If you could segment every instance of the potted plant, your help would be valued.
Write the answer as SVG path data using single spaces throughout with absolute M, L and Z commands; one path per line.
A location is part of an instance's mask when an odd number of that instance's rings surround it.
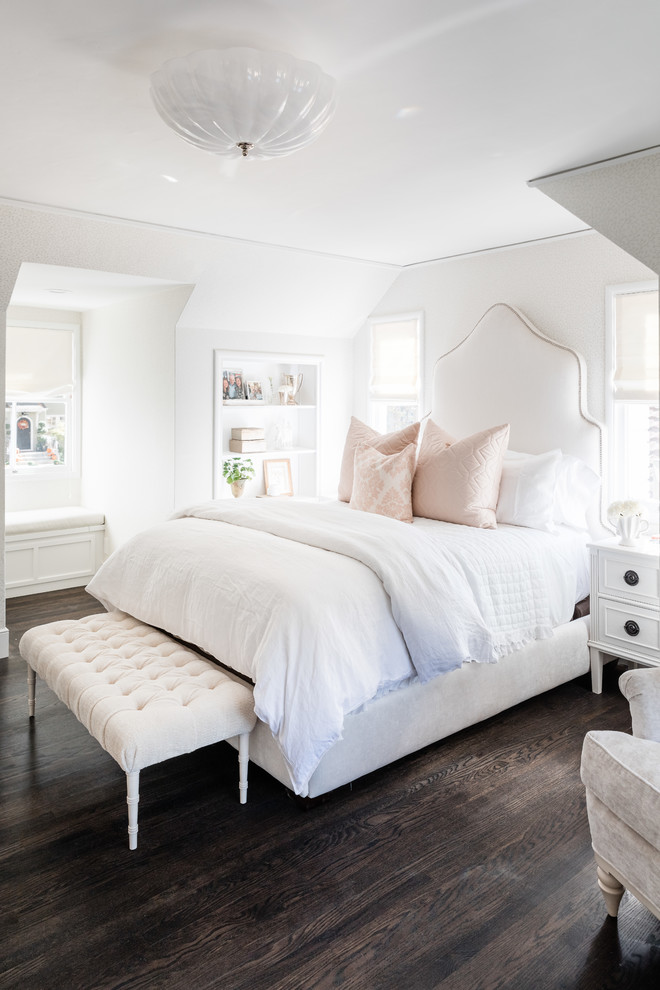
M 242 495 L 246 481 L 254 477 L 255 471 L 251 458 L 232 457 L 223 461 L 223 475 L 228 484 L 230 484 L 232 493 L 234 497 L 238 497 Z

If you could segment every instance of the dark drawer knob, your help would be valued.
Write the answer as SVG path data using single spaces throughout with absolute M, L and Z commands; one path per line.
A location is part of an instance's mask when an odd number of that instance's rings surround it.
M 640 629 L 638 623 L 633 620 L 629 619 L 624 625 L 625 632 L 632 637 L 639 635 Z
M 633 570 L 627 570 L 624 575 L 624 580 L 626 584 L 632 587 L 636 586 L 639 582 L 639 576 L 637 572 Z

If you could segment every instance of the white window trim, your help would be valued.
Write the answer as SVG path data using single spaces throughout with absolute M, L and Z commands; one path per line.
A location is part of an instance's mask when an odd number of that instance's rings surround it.
M 425 363 L 425 334 L 424 311 L 420 311 L 400 312 L 387 315 L 381 314 L 369 318 L 367 322 L 369 330 L 368 350 L 369 354 L 368 375 L 366 383 L 367 403 L 370 420 L 372 413 L 372 404 L 379 402 L 388 402 L 387 398 L 376 399 L 372 396 L 369 385 L 373 375 L 373 353 L 371 344 L 373 327 L 382 324 L 401 322 L 416 321 L 418 326 L 418 372 L 419 388 L 417 402 L 419 419 L 423 416 L 425 393 L 425 379 L 424 375 Z M 392 398 L 391 402 L 398 401 Z
M 71 403 L 71 422 L 69 426 L 67 440 L 70 451 L 70 459 L 68 464 L 42 468 L 21 467 L 19 471 L 13 471 L 10 465 L 5 466 L 5 481 L 18 484 L 40 480 L 51 481 L 55 478 L 79 478 L 81 474 L 82 413 L 81 349 L 81 328 L 79 324 L 48 321 L 30 321 L 13 319 L 8 316 L 6 320 L 8 327 L 73 331 L 73 355 L 75 382 Z
M 626 293 L 639 293 L 659 290 L 660 279 L 626 283 L 606 286 L 605 356 L 605 417 L 606 433 L 608 440 L 607 463 L 607 501 L 610 501 L 616 491 L 616 479 L 619 471 L 612 445 L 612 438 L 614 434 L 615 407 L 614 390 L 615 356 L 616 296 Z

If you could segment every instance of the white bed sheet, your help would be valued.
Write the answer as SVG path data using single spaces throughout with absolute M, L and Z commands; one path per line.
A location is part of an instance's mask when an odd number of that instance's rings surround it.
M 108 608 L 120 609 L 198 646 L 253 681 L 256 713 L 271 729 L 287 763 L 296 792 L 305 795 L 309 778 L 326 750 L 341 736 L 344 715 L 417 676 L 424 680 L 469 661 L 491 662 L 534 639 L 550 637 L 554 626 L 570 619 L 575 602 L 589 593 L 585 537 L 568 530 L 554 535 L 510 526 L 485 531 L 417 518 L 411 526 L 382 516 L 357 512 L 344 503 L 246 500 L 203 503 L 129 541 L 105 563 L 87 589 Z

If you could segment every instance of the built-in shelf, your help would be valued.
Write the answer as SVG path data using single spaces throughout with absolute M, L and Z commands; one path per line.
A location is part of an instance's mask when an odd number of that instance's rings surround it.
M 271 448 L 260 451 L 246 451 L 242 453 L 229 450 L 222 450 L 223 459 L 230 457 L 283 457 L 290 455 L 304 455 L 309 454 L 314 455 L 318 454 L 315 448 L 293 447 L 289 448 Z
M 319 488 L 318 480 L 319 414 L 321 376 L 321 357 L 312 355 L 216 350 L 214 357 L 215 408 L 214 455 L 214 498 L 232 498 L 230 488 L 222 476 L 222 462 L 229 458 L 239 457 L 250 458 L 255 469 L 255 478 L 245 485 L 245 496 L 257 496 L 265 494 L 263 460 L 286 459 L 290 461 L 294 495 L 317 497 Z M 260 382 L 264 399 L 222 399 L 222 371 L 240 373 L 243 382 Z M 238 452 L 228 450 L 232 427 L 264 428 L 267 450 Z M 302 384 L 295 404 L 279 403 L 278 389 L 285 374 L 302 375 Z
M 259 407 L 263 409 L 274 409 L 282 411 L 294 411 L 298 409 L 315 409 L 317 405 L 300 403 L 290 404 L 284 404 L 273 402 L 266 402 L 262 400 L 238 400 L 223 400 L 222 405 L 240 410 L 248 406 Z

